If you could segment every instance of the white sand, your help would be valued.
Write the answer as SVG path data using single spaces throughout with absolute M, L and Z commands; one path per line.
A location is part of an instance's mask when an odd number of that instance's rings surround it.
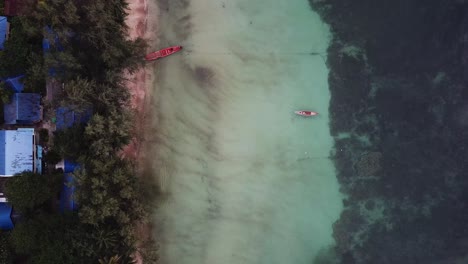
M 332 223 L 338 218 L 341 208 L 341 199 L 332 163 L 328 158 L 333 143 L 328 129 L 328 112 L 329 94 L 327 80 L 328 71 L 321 56 L 309 56 L 310 52 L 325 52 L 329 41 L 329 30 L 311 10 L 305 0 L 282 1 L 278 0 L 234 1 L 196 0 L 185 6 L 182 0 L 159 2 L 160 14 L 161 46 L 180 44 L 186 48 L 184 52 L 156 62 L 156 81 L 153 92 L 154 128 L 154 169 L 167 199 L 155 213 L 154 222 L 162 228 L 154 235 L 161 239 L 162 263 L 184 264 L 189 263 L 229 264 L 246 263 L 312 263 L 313 258 L 321 248 L 332 245 Z M 308 109 L 320 112 L 320 117 L 308 119 L 294 116 L 292 112 L 297 109 Z

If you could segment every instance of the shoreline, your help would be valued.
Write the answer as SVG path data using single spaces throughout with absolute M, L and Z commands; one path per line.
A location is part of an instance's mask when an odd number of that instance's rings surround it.
M 145 136 L 148 126 L 148 111 L 151 100 L 151 86 L 154 81 L 154 76 L 153 72 L 154 64 L 147 65 L 143 64 L 135 73 L 125 73 L 125 77 L 127 81 L 126 85 L 129 91 L 131 97 L 130 102 L 130 109 L 134 116 L 134 126 L 133 137 L 128 145 L 123 149 L 121 153 L 123 157 L 135 162 L 135 172 L 136 177 L 142 177 L 145 159 L 145 153 L 143 145 L 145 141 Z M 128 37 L 131 39 L 141 38 L 148 42 L 147 48 L 151 49 L 157 41 L 157 29 L 159 13 L 158 7 L 152 3 L 148 3 L 148 0 L 128 0 L 128 14 L 125 21 L 128 27 Z M 150 222 L 145 223 L 141 222 L 135 228 L 135 232 L 138 243 L 134 258 L 135 262 L 139 264 L 144 263 L 141 252 L 146 248 L 145 244 L 151 244 L 152 238 L 152 226 Z
M 152 82 L 145 65 L 144 65 L 134 73 L 125 73 L 125 77 L 127 81 L 126 85 L 131 95 L 130 106 L 135 115 L 134 119 L 135 123 L 134 132 L 134 137 L 131 141 L 131 143 L 124 148 L 122 152 L 122 156 L 133 160 L 138 161 L 139 159 L 141 143 L 143 136 L 143 128 L 149 96 L 148 95 L 149 89 L 148 84 Z M 126 19 L 126 23 L 128 27 L 128 35 L 130 39 L 142 38 L 148 40 L 147 22 L 148 20 L 148 5 L 147 0 L 132 0 L 128 2 L 128 15 Z

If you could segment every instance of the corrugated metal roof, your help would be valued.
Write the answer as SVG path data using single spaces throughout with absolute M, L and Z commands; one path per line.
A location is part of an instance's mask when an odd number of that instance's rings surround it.
M 12 208 L 6 203 L 2 203 L 4 202 L 0 203 L 0 229 L 3 230 L 9 230 L 13 229 L 14 226 L 12 221 L 11 218 Z
M 74 111 L 66 107 L 59 107 L 56 111 L 56 129 L 58 130 L 62 130 L 70 127 L 74 125 L 75 119 L 75 115 Z
M 66 107 L 59 107 L 56 111 L 56 129 L 58 130 L 62 130 L 71 127 L 76 123 L 85 123 L 89 121 L 91 116 L 92 111 L 90 110 L 85 111 L 82 113 L 76 112 Z
M 60 42 L 60 40 L 57 33 L 51 28 L 52 27 L 47 26 L 43 29 L 45 29 L 45 36 L 43 39 L 43 51 L 48 53 L 53 46 L 57 51 L 63 51 L 64 49 Z M 51 40 L 53 40 L 53 43 L 51 43 Z
M 57 33 L 49 26 L 45 26 L 44 29 L 44 37 L 42 43 L 43 50 L 44 54 L 46 54 L 53 51 L 60 52 L 64 51 L 64 48 Z M 62 74 L 64 71 L 60 64 L 58 67 L 49 67 L 48 72 L 49 76 L 55 76 L 58 74 Z M 67 33 L 68 38 L 69 37 L 73 37 L 75 33 Z
M 30 124 L 41 121 L 41 95 L 34 93 L 17 93 L 18 101 L 18 117 L 17 122 L 23 124 Z
M 4 80 L 7 85 L 16 92 L 19 93 L 23 91 L 24 87 L 24 85 L 21 81 L 21 80 L 24 76 L 25 75 L 21 75 L 19 76 L 8 78 Z
M 73 174 L 71 173 L 64 173 L 63 184 L 62 190 L 60 194 L 60 210 L 61 212 L 68 211 L 72 211 L 76 209 L 77 205 L 74 198 L 74 194 L 75 190 Z
M 76 168 L 78 167 L 77 163 L 73 162 L 70 161 L 65 159 L 64 162 L 64 172 L 67 173 L 73 173 Z
M 4 116 L 5 124 L 33 124 L 41 120 L 41 95 L 34 93 L 15 93 L 12 98 L 12 101 L 8 104 L 4 104 Z
M 33 171 L 33 157 L 34 143 L 33 139 L 34 135 L 34 129 L 30 128 L 21 128 L 17 130 L 0 130 L 0 176 L 13 176 L 14 174 L 26 171 Z
M 0 16 L 0 50 L 3 50 L 4 48 L 4 43 L 6 39 L 8 31 L 8 22 L 6 17 L 2 16 Z

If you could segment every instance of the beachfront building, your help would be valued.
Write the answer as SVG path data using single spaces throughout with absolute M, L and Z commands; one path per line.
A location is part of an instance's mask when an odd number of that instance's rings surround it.
M 13 227 L 13 223 L 11 215 L 12 215 L 12 208 L 8 203 L 7 205 L 7 200 L 4 194 L 4 186 L 7 178 L 0 178 L 0 230 L 11 230 Z
M 42 113 L 41 98 L 40 94 L 34 93 L 14 93 L 10 103 L 4 105 L 4 118 L 5 124 L 16 125 L 31 125 L 40 122 L 42 119 Z
M 8 204 L 5 202 L 0 202 L 0 230 L 10 230 L 14 228 L 14 225 L 12 219 L 12 207 Z
M 1 16 L 0 17 L 0 50 L 3 50 L 5 41 L 8 39 L 9 29 L 9 22 L 7 21 L 7 17 Z
M 64 159 L 56 165 L 56 169 L 62 169 L 64 173 L 63 178 L 63 182 L 62 189 L 60 195 L 59 211 L 63 212 L 68 211 L 73 211 L 77 209 L 77 205 L 74 196 L 75 189 L 73 172 L 78 166 L 77 164 L 69 160 Z M 64 129 L 69 128 L 76 124 L 84 124 L 88 122 L 91 117 L 92 112 L 89 110 L 81 112 L 77 112 L 67 107 L 59 107 L 56 111 L 56 116 L 55 120 L 56 130 L 60 131 Z
M 42 46 L 44 55 L 49 54 L 47 53 L 62 52 L 64 51 L 64 47 L 61 42 L 57 33 L 49 26 L 45 26 L 44 31 L 45 33 L 42 42 Z M 51 67 L 48 69 L 48 73 L 49 77 L 56 77 L 56 76 L 64 73 L 64 69 L 60 67 Z M 74 33 L 68 33 L 66 37 L 70 38 L 74 36 Z M 49 79 L 51 78 L 46 78 Z
M 74 198 L 75 189 L 73 172 L 78 166 L 77 164 L 71 161 L 65 159 L 60 162 L 56 165 L 56 169 L 62 169 L 64 173 L 63 178 L 63 182 L 62 189 L 60 195 L 59 211 L 63 212 L 68 211 L 73 211 L 77 209 L 76 201 Z M 77 112 L 69 108 L 65 107 L 59 107 L 56 111 L 56 115 L 55 124 L 58 131 L 71 127 L 76 124 L 84 124 L 88 122 L 91 116 L 91 111 L 89 110 L 81 112 Z
M 4 109 L 4 123 L 7 125 L 32 125 L 42 120 L 42 113 L 41 98 L 40 94 L 36 93 L 23 93 L 24 87 L 22 80 L 24 77 L 24 75 L 14 76 L 15 77 L 4 78 L 0 79 L 0 81 L 5 84 L 3 88 L 14 93 L 10 98 L 10 102 L 3 105 Z
M 62 189 L 60 193 L 59 210 L 62 212 L 69 211 L 73 211 L 77 209 L 77 204 L 74 198 L 75 189 L 74 182 L 73 171 L 78 167 L 77 164 L 68 160 L 63 160 L 56 165 L 56 169 L 62 169 L 64 172 Z
M 8 78 L 3 80 L 6 85 L 5 89 L 9 89 L 14 92 L 9 103 L 4 105 L 4 118 L 5 124 L 12 125 L 31 125 L 40 122 L 42 119 L 42 113 L 41 98 L 40 94 L 36 93 L 21 93 L 24 89 L 24 85 L 20 80 L 25 76 L 19 76 Z
M 0 230 L 9 230 L 13 229 L 14 225 L 13 221 L 12 220 L 12 214 L 13 210 L 11 206 L 7 203 L 7 200 L 3 192 L 5 183 L 7 178 L 0 178 Z
M 33 128 L 19 128 L 16 130 L 0 130 L 0 177 L 10 177 L 25 171 L 32 171 L 40 173 L 40 172 L 36 166 L 37 159 L 34 130 Z
M 56 117 L 55 122 L 56 126 L 56 130 L 61 130 L 72 127 L 75 124 L 83 124 L 87 123 L 90 119 L 92 114 L 91 110 L 87 110 L 80 112 L 75 111 L 67 107 L 59 107 L 56 111 Z
M 24 89 L 24 85 L 22 81 L 22 80 L 24 77 L 24 75 L 18 75 L 20 76 L 11 77 L 4 79 L 1 81 L 5 82 L 6 86 L 10 89 L 16 93 L 21 93 Z

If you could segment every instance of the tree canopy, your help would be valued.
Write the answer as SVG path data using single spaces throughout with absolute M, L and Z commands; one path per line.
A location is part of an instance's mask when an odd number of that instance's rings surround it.
M 8 40 L 4 44 L 4 48 L 3 52 L 0 52 L 0 76 L 4 76 L 9 77 L 14 75 L 18 75 L 24 73 L 24 69 L 30 68 L 30 65 L 28 59 L 31 55 L 35 47 L 31 42 L 31 37 L 24 32 L 19 18 L 13 18 L 11 22 L 11 28 L 10 34 Z
M 26 254 L 31 256 L 30 263 L 46 264 L 77 263 L 91 263 L 91 259 L 86 254 L 87 251 L 82 247 L 92 247 L 92 244 L 87 237 L 87 231 L 79 222 L 77 217 L 73 215 L 66 215 L 41 213 L 36 216 L 18 224 L 12 232 L 11 237 L 12 244 L 18 254 Z
M 0 231 L 0 264 L 12 264 L 13 262 L 13 255 L 12 250 L 9 243 L 10 234 L 11 233 L 7 232 Z
M 17 174 L 6 182 L 4 193 L 8 198 L 8 202 L 17 210 L 23 213 L 27 213 L 36 209 L 44 205 L 48 201 L 55 197 L 58 189 L 59 179 L 57 175 L 42 175 L 28 171 Z
M 32 7 L 30 16 L 22 17 L 20 21 L 22 29 L 17 41 L 46 38 L 52 47 L 44 54 L 35 51 L 36 44 L 14 47 L 14 41 L 7 45 L 6 54 L 12 54 L 16 48 L 19 55 L 33 57 L 18 64 L 15 57 L 4 61 L 4 65 L 16 65 L 11 68 L 6 67 L 2 69 L 21 69 L 28 73 L 27 81 L 37 83 L 54 68 L 54 78 L 63 83 L 62 97 L 57 106 L 65 106 L 77 112 L 92 111 L 93 115 L 87 124 L 77 124 L 72 127 L 54 133 L 52 149 L 62 157 L 80 163 L 80 168 L 74 172 L 75 182 L 75 197 L 80 208 L 76 214 L 57 214 L 43 206 L 57 195 L 59 188 L 56 182 L 47 176 L 26 172 L 13 178 L 9 181 L 5 192 L 14 208 L 28 215 L 27 219 L 15 226 L 11 240 L 17 253 L 30 255 L 31 263 L 96 263 L 100 260 L 110 262 L 131 263 L 136 241 L 134 230 L 137 222 L 142 220 L 148 213 L 142 194 L 142 186 L 135 174 L 134 163 L 119 156 L 119 151 L 132 140 L 132 114 L 129 109 L 130 94 L 125 85 L 124 73 L 135 71 L 143 62 L 141 56 L 146 46 L 142 39 L 128 40 L 125 22 L 127 3 L 123 0 L 98 0 L 90 1 L 68 0 L 45 0 Z M 2 66 L 0 61 L 0 76 Z

